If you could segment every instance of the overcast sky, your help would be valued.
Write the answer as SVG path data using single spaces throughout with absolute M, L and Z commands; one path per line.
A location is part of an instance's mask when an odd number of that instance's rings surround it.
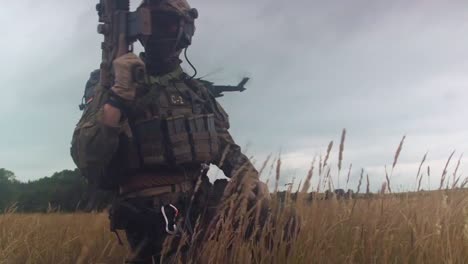
M 236 83 L 245 75 L 252 78 L 245 93 L 227 95 L 219 100 L 230 114 L 232 134 L 240 146 L 248 146 L 248 154 L 256 157 L 259 164 L 270 153 L 277 155 L 281 149 L 283 160 L 282 184 L 304 176 L 314 156 L 324 154 L 329 141 L 334 140 L 335 145 L 331 160 L 334 165 L 332 174 L 336 175 L 337 149 L 342 128 L 347 128 L 343 167 L 353 163 L 352 184 L 356 184 L 360 168 L 366 168 L 374 190 L 384 181 L 384 165 L 391 165 L 395 151 L 403 135 L 408 135 L 393 178 L 394 189 L 414 189 L 414 180 L 419 162 L 427 150 L 432 172 L 432 188 L 436 186 L 446 160 L 453 150 L 457 150 L 454 159 L 468 149 L 468 73 L 468 6 L 465 1 L 387 1 L 383 0 L 323 1 L 238 0 L 234 1 L 192 0 L 190 4 L 199 10 L 196 35 L 188 54 L 202 75 L 209 74 L 207 79 L 225 84 Z M 69 154 L 70 141 L 73 129 L 80 116 L 78 106 L 88 74 L 99 65 L 101 36 L 96 33 L 97 17 L 94 7 L 96 1 L 16 0 L 3 2 L 0 11 L 1 58 L 0 81 L 2 100 L 0 107 L 0 166 L 14 171 L 20 180 L 31 180 L 50 175 L 56 171 L 74 167 Z

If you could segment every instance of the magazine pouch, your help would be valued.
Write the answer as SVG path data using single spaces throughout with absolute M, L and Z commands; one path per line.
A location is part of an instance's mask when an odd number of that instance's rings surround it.
M 194 162 L 204 162 L 208 163 L 212 161 L 218 154 L 218 140 L 214 122 L 214 114 L 207 114 L 205 115 L 197 115 L 188 118 L 188 123 L 189 129 L 190 139 L 192 143 L 192 153 Z
M 183 116 L 176 116 L 174 117 L 169 117 L 166 119 L 167 131 L 170 154 L 170 160 L 177 165 L 191 163 L 192 159 L 192 155 L 191 150 L 189 138 L 186 125 L 186 118 Z
M 135 140 L 139 142 L 142 161 L 145 166 L 151 166 L 164 164 L 166 160 L 165 158 L 164 143 L 164 136 L 162 132 L 162 123 L 161 119 L 157 117 L 154 117 L 148 120 L 138 121 L 135 125 Z

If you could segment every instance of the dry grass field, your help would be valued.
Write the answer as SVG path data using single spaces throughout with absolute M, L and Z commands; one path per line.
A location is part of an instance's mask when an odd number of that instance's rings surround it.
M 279 263 L 383 263 L 468 263 L 468 188 L 468 178 L 461 180 L 457 173 L 460 159 L 453 172 L 449 174 L 447 169 L 453 154 L 448 159 L 441 176 L 439 191 L 421 191 L 421 181 L 426 172 L 430 176 L 430 168 L 424 169 L 425 155 L 417 171 L 415 192 L 395 194 L 391 190 L 391 178 L 404 142 L 404 136 L 396 151 L 390 172 L 385 175 L 386 181 L 378 194 L 369 194 L 369 177 L 364 177 L 363 169 L 356 189 L 359 194 L 350 199 L 324 199 L 322 194 L 318 195 L 311 201 L 306 193 L 311 188 L 319 193 L 326 189 L 332 189 L 333 185 L 328 158 L 333 145 L 331 141 L 324 157 L 319 159 L 317 167 L 314 162 L 301 187 L 295 193 L 290 187 L 285 197 L 280 200 L 275 189 L 269 204 L 268 217 L 259 222 L 259 206 L 248 207 L 244 193 L 227 201 L 211 226 L 203 229 L 197 224 L 192 237 L 182 236 L 180 245 L 191 245 L 174 259 L 181 263 L 252 263 L 261 264 Z M 110 232 L 107 214 L 62 214 L 58 213 L 44 214 L 21 214 L 9 212 L 0 215 L 0 264 L 33 263 L 123 263 L 128 253 L 127 245 L 119 245 L 116 236 Z M 270 169 L 270 176 L 274 174 L 277 190 L 281 167 L 281 158 L 271 162 L 265 161 L 259 172 Z M 344 146 L 345 130 L 343 132 L 339 149 L 338 172 L 340 176 Z M 314 172 L 318 180 L 316 186 L 311 185 Z M 450 185 L 448 175 L 454 176 Z
M 189 253 L 191 263 L 468 263 L 468 192 L 463 190 L 448 190 L 450 191 L 423 192 L 404 195 L 382 195 L 367 199 L 345 200 L 332 199 L 305 203 L 301 197 L 296 201 L 289 200 L 284 204 L 272 202 L 272 216 L 266 224 L 258 227 L 254 232 L 257 239 L 245 239 L 242 234 L 243 227 L 234 230 L 229 221 L 221 220 L 220 233 L 194 247 Z M 115 236 L 108 231 L 108 221 L 105 214 L 78 214 L 5 214 L 0 216 L 0 263 L 123 263 L 127 252 L 126 246 L 120 246 Z M 296 214 L 299 225 L 290 225 L 292 216 Z

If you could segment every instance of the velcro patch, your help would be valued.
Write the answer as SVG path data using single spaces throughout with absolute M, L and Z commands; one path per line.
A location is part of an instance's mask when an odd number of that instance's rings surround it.
M 171 104 L 176 105 L 185 105 L 186 103 L 183 97 L 177 94 L 172 94 L 168 97 L 170 97 L 170 100 Z

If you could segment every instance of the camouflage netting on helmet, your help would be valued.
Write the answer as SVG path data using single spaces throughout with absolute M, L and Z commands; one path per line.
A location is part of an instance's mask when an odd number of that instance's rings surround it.
M 187 16 L 192 9 L 186 0 L 144 0 L 140 6 L 144 6 L 144 5 L 148 6 L 154 11 L 161 11 L 174 12 L 181 16 Z

